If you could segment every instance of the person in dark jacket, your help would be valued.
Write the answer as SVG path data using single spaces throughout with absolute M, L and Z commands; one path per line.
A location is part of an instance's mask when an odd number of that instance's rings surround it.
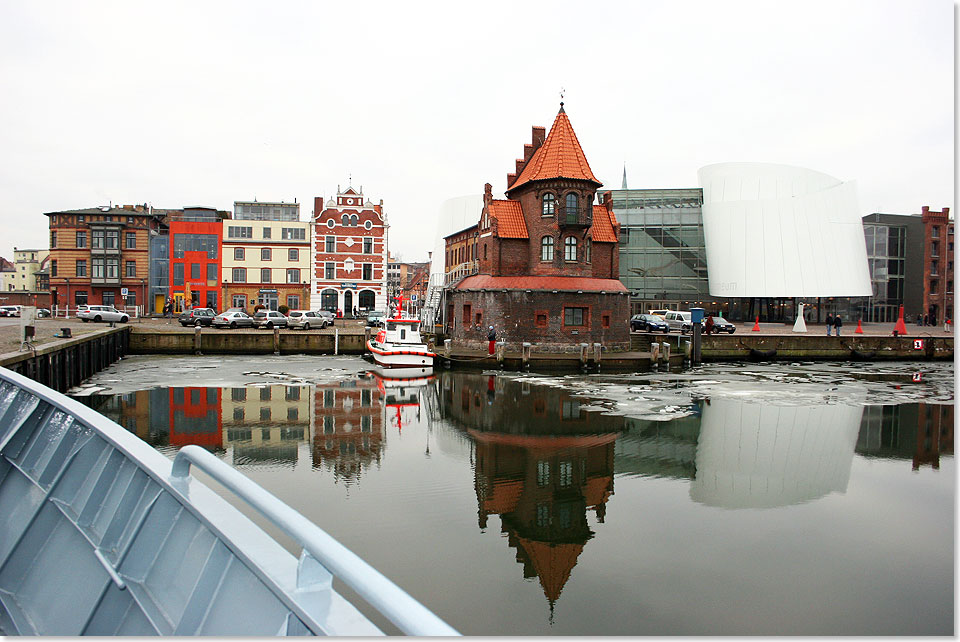
M 841 318 L 838 313 L 833 320 L 833 328 L 834 326 L 836 336 L 839 337 L 840 335 L 840 330 L 843 324 Z
M 834 322 L 833 315 L 828 313 L 826 318 L 826 322 L 827 336 L 831 336 L 831 332 Z
M 494 326 L 489 326 L 488 339 L 488 354 L 493 355 L 495 351 L 496 333 Z

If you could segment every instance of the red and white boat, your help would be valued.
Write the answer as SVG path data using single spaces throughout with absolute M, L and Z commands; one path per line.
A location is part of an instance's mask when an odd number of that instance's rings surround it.
M 377 335 L 367 341 L 366 346 L 378 366 L 382 368 L 415 368 L 424 370 L 432 368 L 436 354 L 429 349 L 420 336 L 420 320 L 402 315 L 403 296 L 397 297 L 398 303 L 396 316 L 384 320 L 384 325 Z

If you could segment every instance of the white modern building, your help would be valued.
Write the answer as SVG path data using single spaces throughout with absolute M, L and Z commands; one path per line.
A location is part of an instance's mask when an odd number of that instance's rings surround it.
M 755 163 L 721 163 L 700 168 L 698 175 L 703 194 L 702 211 L 710 295 L 724 297 L 869 297 L 872 293 L 861 216 L 858 210 L 855 183 L 842 181 L 813 170 L 782 165 Z

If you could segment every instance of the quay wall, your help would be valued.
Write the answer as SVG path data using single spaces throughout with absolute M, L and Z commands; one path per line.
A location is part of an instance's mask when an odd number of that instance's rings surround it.
M 240 330 L 222 331 L 196 330 L 153 332 L 137 328 L 131 335 L 129 349 L 131 354 L 332 354 L 361 354 L 365 352 L 366 335 L 354 333 L 329 333 L 286 331 Z
M 60 392 L 64 392 L 113 363 L 128 353 L 131 328 L 126 326 L 99 330 L 77 337 L 44 343 L 29 350 L 0 354 L 0 365 Z
M 702 336 L 701 353 L 703 362 L 735 361 L 762 357 L 766 359 L 785 360 L 834 360 L 838 361 L 855 360 L 879 361 L 886 360 L 906 360 L 953 359 L 954 337 L 936 336 L 921 333 L 913 336 L 846 335 L 841 337 L 805 334 L 788 335 L 756 334 L 744 334 Z M 684 346 L 691 341 L 690 335 L 679 335 L 632 334 L 632 350 L 649 351 L 651 342 L 668 341 L 676 351 L 684 352 Z M 922 342 L 918 348 L 917 339 Z

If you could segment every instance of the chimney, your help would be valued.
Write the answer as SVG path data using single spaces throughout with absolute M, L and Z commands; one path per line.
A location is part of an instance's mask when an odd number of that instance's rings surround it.
M 923 206 L 922 209 L 922 215 L 924 215 L 928 214 L 929 210 L 929 206 Z

